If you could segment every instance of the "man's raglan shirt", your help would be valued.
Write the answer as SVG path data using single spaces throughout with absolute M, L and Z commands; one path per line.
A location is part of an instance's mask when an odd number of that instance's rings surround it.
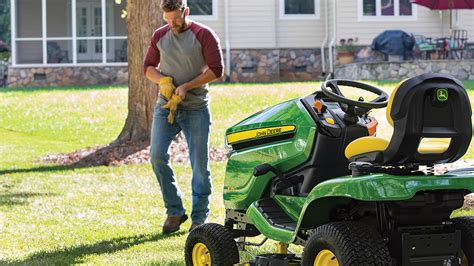
M 173 78 L 174 83 L 177 87 L 192 80 L 201 74 L 208 68 L 214 73 L 217 78 L 221 77 L 223 73 L 223 58 L 219 39 L 213 30 L 202 24 L 193 21 L 183 32 L 175 34 L 167 24 L 155 31 L 152 37 L 144 62 L 144 72 L 150 66 L 158 68 L 162 75 L 169 76 Z M 201 108 L 209 104 L 208 83 L 198 88 L 194 88 L 187 93 L 186 98 L 180 103 L 180 108 L 191 110 Z

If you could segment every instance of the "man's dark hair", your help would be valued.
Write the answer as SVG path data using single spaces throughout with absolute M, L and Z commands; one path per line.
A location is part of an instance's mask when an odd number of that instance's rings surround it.
M 161 5 L 161 9 L 165 12 L 170 12 L 178 10 L 183 11 L 186 7 L 186 0 L 162 0 Z

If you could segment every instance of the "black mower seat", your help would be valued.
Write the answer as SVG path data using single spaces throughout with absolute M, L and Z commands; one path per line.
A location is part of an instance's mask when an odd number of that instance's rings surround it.
M 424 165 L 452 162 L 464 155 L 468 148 L 472 137 L 471 108 L 468 96 L 461 82 L 448 75 L 440 74 L 425 74 L 400 82 L 391 94 L 387 108 L 386 115 L 389 124 L 394 127 L 394 132 L 390 141 L 376 137 L 365 137 L 354 140 L 345 148 L 345 156 L 352 162 L 357 161 L 368 162 L 380 165 L 399 165 L 413 163 Z

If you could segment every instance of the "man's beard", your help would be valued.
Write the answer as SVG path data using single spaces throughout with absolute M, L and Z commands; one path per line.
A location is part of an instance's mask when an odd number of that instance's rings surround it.
M 172 28 L 173 32 L 176 33 L 180 33 L 184 31 L 186 27 L 186 23 L 184 23 L 180 26 L 177 26 Z

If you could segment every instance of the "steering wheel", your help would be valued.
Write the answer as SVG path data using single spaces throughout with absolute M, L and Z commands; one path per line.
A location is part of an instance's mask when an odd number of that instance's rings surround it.
M 321 85 L 321 89 L 326 96 L 332 100 L 341 103 L 341 109 L 350 116 L 355 117 L 353 116 L 362 115 L 366 113 L 372 109 L 383 108 L 387 106 L 389 98 L 388 94 L 382 90 L 376 87 L 363 83 L 355 81 L 350 80 L 336 79 L 331 80 L 327 80 Z M 353 100 L 348 98 L 343 95 L 338 86 L 340 85 L 353 87 L 365 91 L 371 92 L 379 96 L 373 100 L 369 102 L 365 102 L 361 96 L 358 100 Z

